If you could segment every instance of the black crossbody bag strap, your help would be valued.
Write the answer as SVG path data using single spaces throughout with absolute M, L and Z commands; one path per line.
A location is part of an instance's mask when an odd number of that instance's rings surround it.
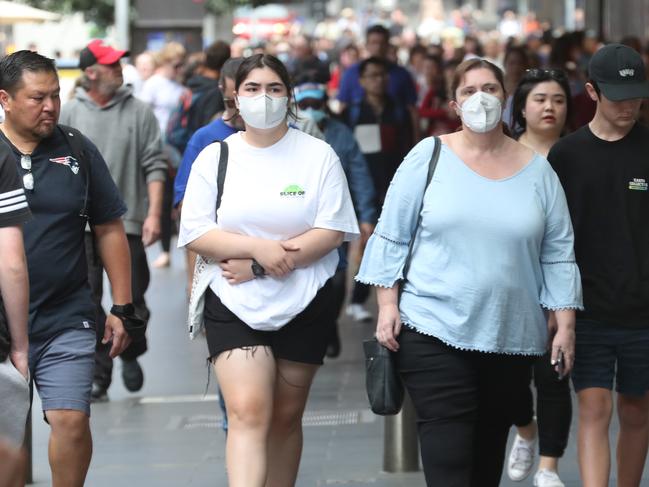
M 423 211 L 425 194 L 431 182 L 438 163 L 442 143 L 440 137 L 434 136 L 435 144 L 431 158 L 429 162 L 426 182 L 418 215 L 417 223 L 410 241 L 408 252 L 404 265 L 403 274 L 403 279 L 399 288 L 399 293 L 401 293 L 403 289 L 403 285 L 406 281 L 416 237 L 417 232 L 421 224 Z
M 216 215 L 220 206 L 223 193 L 226 174 L 227 170 L 228 162 L 229 151 L 227 143 L 223 141 L 217 141 L 220 145 L 220 152 L 218 164 L 217 183 L 217 193 L 215 215 L 215 219 L 218 220 L 218 217 Z

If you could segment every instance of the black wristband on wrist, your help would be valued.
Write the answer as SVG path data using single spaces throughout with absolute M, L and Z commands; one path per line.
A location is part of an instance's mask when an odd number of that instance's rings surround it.
M 111 308 L 110 313 L 120 318 L 124 316 L 131 316 L 135 314 L 135 309 L 133 303 L 128 303 L 123 305 L 116 305 L 114 304 Z

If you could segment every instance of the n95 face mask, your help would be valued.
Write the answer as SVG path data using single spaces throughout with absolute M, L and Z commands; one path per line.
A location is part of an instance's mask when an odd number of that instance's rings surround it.
M 261 94 L 253 97 L 239 96 L 238 98 L 240 114 L 246 124 L 258 129 L 268 129 L 276 127 L 286 119 L 288 107 L 288 99 L 286 96 L 280 97 L 273 97 L 266 94 Z
M 326 112 L 323 110 L 319 110 L 311 108 L 308 108 L 304 110 L 300 110 L 300 114 L 301 114 L 317 123 L 321 122 L 326 116 Z
M 483 133 L 491 131 L 501 122 L 502 112 L 502 104 L 499 98 L 484 92 L 478 91 L 464 101 L 460 107 L 461 118 L 465 126 L 475 133 Z

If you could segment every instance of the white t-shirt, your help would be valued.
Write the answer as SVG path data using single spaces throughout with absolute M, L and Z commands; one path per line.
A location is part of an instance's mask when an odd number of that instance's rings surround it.
M 138 96 L 138 98 L 151 106 L 158 121 L 163 138 L 165 137 L 168 121 L 171 114 L 177 107 L 184 89 L 182 85 L 159 74 L 154 74 L 144 82 Z
M 192 167 L 183 204 L 178 246 L 183 246 L 215 228 L 234 233 L 274 240 L 286 240 L 300 235 L 313 228 L 321 228 L 345 232 L 345 240 L 350 240 L 359 234 L 358 227 L 346 179 L 338 157 L 327 143 L 289 127 L 287 134 L 275 144 L 266 148 L 256 148 L 246 143 L 239 132 L 228 137 L 229 158 L 221 205 L 218 211 L 218 225 L 215 221 L 215 204 L 217 193 L 217 174 L 220 145 L 216 143 L 208 146 L 197 157 Z M 298 268 L 282 278 L 267 276 L 232 286 L 219 273 L 210 286 L 226 307 L 252 328 L 260 330 L 275 330 L 280 328 L 303 310 L 315 296 L 317 292 L 335 272 L 338 262 L 338 250 L 334 250 L 305 268 Z

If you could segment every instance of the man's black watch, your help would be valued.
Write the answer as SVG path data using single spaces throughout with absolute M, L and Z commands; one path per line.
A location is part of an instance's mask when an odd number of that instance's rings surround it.
M 136 341 L 144 338 L 147 326 L 146 321 L 142 319 L 135 314 L 135 309 L 133 303 L 128 303 L 123 305 L 113 305 L 111 308 L 110 313 L 121 320 L 126 331 L 131 338 Z
M 254 276 L 257 277 L 263 277 L 267 274 L 263 266 L 258 262 L 254 259 L 252 259 L 252 261 L 251 268 Z

